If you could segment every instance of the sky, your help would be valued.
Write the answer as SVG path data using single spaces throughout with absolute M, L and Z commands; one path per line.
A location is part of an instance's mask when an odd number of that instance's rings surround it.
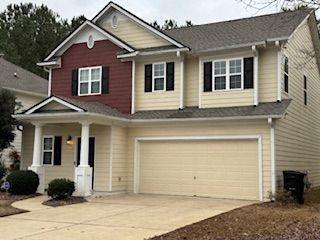
M 245 17 L 249 17 L 262 14 L 274 12 L 278 10 L 274 8 L 269 8 L 259 12 L 251 8 L 247 8 L 237 0 L 155 0 L 113 0 L 115 2 L 148 22 L 158 21 L 158 23 L 163 23 L 165 19 L 176 19 L 180 25 L 187 20 L 191 20 L 195 24 L 200 24 L 219 21 L 235 19 Z M 12 3 L 31 2 L 37 4 L 44 4 L 64 18 L 71 19 L 75 16 L 84 15 L 89 19 L 95 16 L 109 1 L 107 0 L 26 0 L 0 0 L 0 11 L 4 10 L 8 4 Z

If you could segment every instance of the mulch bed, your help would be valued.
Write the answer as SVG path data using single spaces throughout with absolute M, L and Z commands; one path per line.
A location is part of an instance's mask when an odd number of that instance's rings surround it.
M 71 197 L 66 199 L 60 200 L 51 199 L 42 203 L 44 205 L 50 206 L 52 207 L 56 207 L 69 205 L 83 203 L 88 201 L 85 198 L 81 197 Z
M 3 217 L 18 214 L 27 212 L 27 211 L 15 208 L 11 206 L 12 203 L 16 201 L 22 200 L 34 197 L 39 196 L 39 194 L 27 195 L 20 195 L 22 196 L 12 195 L 4 192 L 0 192 L 0 217 Z
M 179 229 L 163 235 L 152 238 L 152 240 L 205 240 L 220 240 L 225 239 L 230 240 L 243 239 L 250 240 L 309 240 L 320 239 L 320 189 L 319 190 L 306 194 L 306 200 L 304 205 L 300 205 L 293 203 L 267 203 L 257 204 L 237 209 L 227 213 L 219 215 Z

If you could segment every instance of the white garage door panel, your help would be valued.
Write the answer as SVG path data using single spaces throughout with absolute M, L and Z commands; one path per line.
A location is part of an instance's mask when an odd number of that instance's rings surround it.
M 167 194 L 198 196 L 206 196 L 224 198 L 249 199 L 259 200 L 259 179 L 258 145 L 257 140 L 209 140 L 207 141 L 148 141 L 140 143 L 140 182 L 139 191 L 142 193 Z

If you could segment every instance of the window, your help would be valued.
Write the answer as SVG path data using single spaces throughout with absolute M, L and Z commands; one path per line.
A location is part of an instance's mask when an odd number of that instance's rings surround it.
M 308 98 L 307 89 L 307 78 L 308 77 L 304 76 L 304 105 L 307 106 L 308 105 L 308 101 L 307 96 Z
M 46 165 L 53 165 L 53 161 L 54 147 L 54 137 L 52 136 L 47 136 L 43 138 L 43 150 L 42 148 L 43 156 L 43 164 Z
M 102 68 L 100 67 L 92 67 L 88 68 L 83 68 L 79 69 L 79 87 L 78 91 L 80 96 L 83 95 L 92 95 L 101 94 L 101 76 Z
M 289 58 L 285 57 L 284 62 L 284 89 L 287 94 L 289 91 L 289 72 L 288 59 Z
M 153 64 L 153 91 L 161 91 L 165 90 L 165 82 L 166 64 L 164 63 L 157 63 Z
M 242 61 L 239 59 L 235 60 L 231 60 L 229 63 L 230 82 L 230 89 L 240 89 L 242 86 Z
M 115 14 L 112 18 L 112 26 L 113 28 L 117 28 L 118 24 L 118 19 L 116 15 Z
M 243 83 L 243 63 L 242 59 L 231 59 L 233 60 L 215 61 L 214 64 L 213 78 L 214 84 L 214 90 L 225 90 L 242 89 Z
M 226 72 L 226 62 L 224 61 L 219 61 L 214 63 L 214 89 L 217 90 L 222 90 L 226 89 L 226 77 L 227 79 Z
M 90 50 L 91 49 L 94 47 L 94 40 L 92 35 L 89 35 L 87 42 L 87 46 Z

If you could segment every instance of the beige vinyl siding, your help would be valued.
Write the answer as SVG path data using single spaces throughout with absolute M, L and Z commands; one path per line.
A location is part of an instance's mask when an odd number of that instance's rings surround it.
M 167 141 L 142 141 L 140 144 L 140 181 L 139 193 L 165 194 L 194 196 L 259 200 L 259 175 L 258 144 L 258 140 L 211 140 Z
M 76 162 L 76 155 L 77 137 L 81 136 L 81 132 L 80 125 L 74 124 L 59 124 L 55 125 L 43 125 L 43 136 L 47 135 L 62 136 L 62 159 L 61 166 L 45 166 L 45 186 L 52 180 L 56 178 L 66 178 L 74 180 L 74 173 L 75 169 L 74 162 Z M 95 137 L 95 164 L 94 191 L 108 191 L 109 183 L 109 161 L 110 151 L 109 134 L 110 130 L 107 126 L 94 125 L 90 125 L 90 136 Z M 23 169 L 27 169 L 32 163 L 33 149 L 34 127 L 28 124 L 25 128 L 23 135 L 23 143 L 21 167 Z M 72 146 L 67 145 L 66 142 L 69 135 L 73 137 L 74 143 Z
M 127 43 L 135 48 L 143 48 L 156 47 L 170 45 L 170 43 L 162 38 L 151 32 L 151 31 L 135 22 L 121 13 L 115 10 L 99 21 L 98 25 L 110 32 Z M 112 25 L 112 19 L 115 14 L 118 18 L 118 25 L 115 29 Z
M 113 192 L 120 191 L 126 191 L 127 179 L 127 129 L 119 126 L 112 126 L 112 135 L 111 139 L 113 151 L 112 149 L 112 190 Z
M 184 73 L 184 101 L 185 101 L 184 105 L 187 106 L 198 106 L 199 104 L 199 58 L 195 57 L 191 58 L 186 58 L 185 60 Z
M 206 122 L 190 124 L 184 123 L 171 123 L 171 125 L 162 124 L 154 125 L 149 124 L 142 127 L 137 127 L 129 128 L 128 133 L 128 183 L 127 188 L 129 192 L 133 191 L 134 163 L 134 139 L 137 137 L 182 136 L 212 136 L 235 135 L 261 135 L 262 139 L 263 177 L 263 190 L 264 198 L 268 200 L 268 193 L 271 189 L 271 181 L 270 174 L 271 176 L 270 159 L 270 129 L 267 123 L 267 120 L 261 120 L 259 121 L 226 121 L 228 122 L 219 121 L 212 123 L 206 123 Z
M 313 186 L 320 186 L 320 129 L 319 125 L 320 121 L 320 82 L 320 78 L 316 61 L 314 57 L 309 58 L 314 54 L 310 31 L 308 24 L 304 23 L 295 33 L 289 41 L 284 50 L 284 54 L 289 58 L 289 93 L 288 97 L 292 99 L 288 112 L 285 118 L 276 122 L 276 166 L 279 186 L 282 182 L 282 170 L 291 170 L 308 171 L 309 175 L 309 179 L 313 184 Z M 303 89 L 303 75 L 307 75 L 308 95 L 308 106 L 304 106 Z M 316 25 L 312 22 L 315 31 Z
M 259 87 L 259 102 L 273 102 L 277 101 L 277 63 L 278 49 L 269 47 L 264 49 L 259 49 L 259 57 L 258 55 L 259 67 L 258 81 Z
M 180 69 L 180 60 L 173 58 L 158 58 L 160 57 L 142 61 L 136 62 L 135 91 L 135 111 L 148 110 L 155 110 L 174 109 L 178 109 L 180 106 L 180 74 L 181 76 Z M 145 65 L 150 64 L 156 63 L 158 62 L 174 62 L 175 66 L 174 91 L 144 92 L 145 82 Z
M 42 100 L 43 100 L 44 97 L 40 97 L 32 96 L 20 93 L 14 93 L 16 97 L 16 101 L 20 103 L 21 103 L 22 106 L 19 110 L 18 108 L 18 112 L 21 112 L 33 106 Z M 22 132 L 18 130 L 16 130 L 14 131 L 15 135 L 15 138 L 12 144 L 17 151 L 20 152 L 21 152 L 22 134 Z
M 253 105 L 253 96 L 254 92 L 253 89 L 237 90 L 227 90 L 207 92 L 203 92 L 203 79 L 204 75 L 203 68 L 203 63 L 207 61 L 211 61 L 230 59 L 238 58 L 242 59 L 245 57 L 252 57 L 253 55 L 252 50 L 245 50 L 241 51 L 237 51 L 215 54 L 217 55 L 201 57 L 202 66 L 200 70 L 201 82 L 201 107 L 204 108 L 223 107 L 240 106 L 244 106 Z M 214 72 L 214 67 L 213 70 Z

